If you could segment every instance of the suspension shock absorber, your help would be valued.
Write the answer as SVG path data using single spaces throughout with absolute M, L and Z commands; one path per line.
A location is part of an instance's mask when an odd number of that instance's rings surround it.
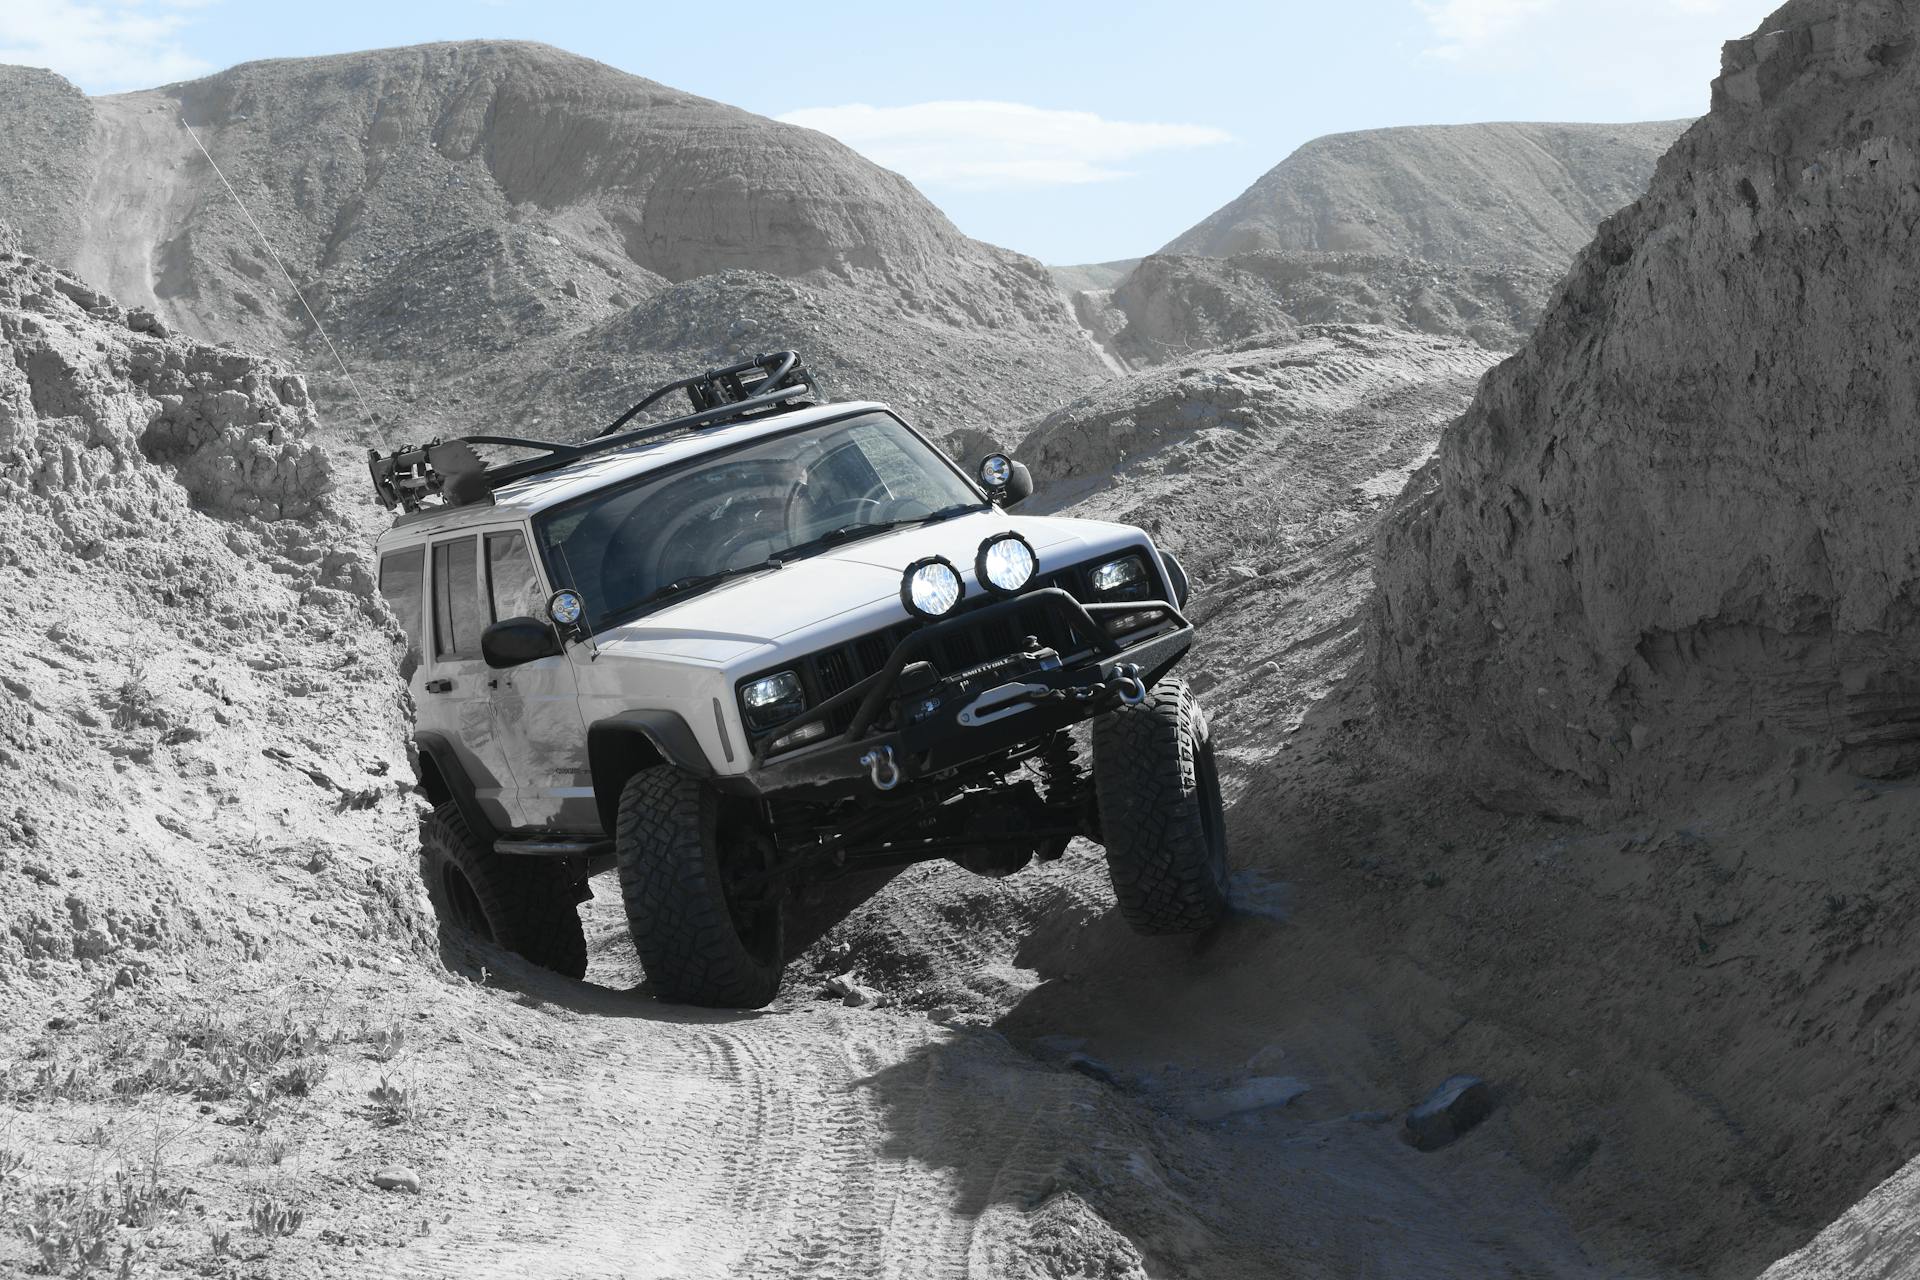
M 1080 748 L 1070 727 L 1055 732 L 1044 748 L 1038 761 L 1042 795 L 1048 806 L 1076 816 L 1091 839 L 1099 839 L 1098 814 L 1093 795 L 1090 772 L 1080 764 Z M 1043 862 L 1058 857 L 1065 851 L 1067 840 L 1061 839 L 1050 843 L 1039 852 Z

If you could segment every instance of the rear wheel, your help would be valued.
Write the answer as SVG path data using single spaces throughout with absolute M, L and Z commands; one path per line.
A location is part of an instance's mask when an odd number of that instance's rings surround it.
M 1155 685 L 1140 704 L 1099 717 L 1093 727 L 1095 791 L 1111 878 L 1122 915 L 1136 932 L 1147 934 L 1198 933 L 1216 925 L 1228 912 L 1228 891 L 1224 807 L 1205 713 L 1183 681 L 1166 678 Z
M 699 780 L 669 765 L 637 772 L 621 792 L 615 847 L 632 940 L 657 995 L 669 1001 L 716 1007 L 761 1007 L 777 995 L 784 966 L 783 902 L 770 884 L 750 879 L 765 867 L 760 845 L 749 819 Z
M 443 930 L 469 934 L 521 955 L 533 963 L 576 979 L 584 976 L 587 963 L 585 938 L 578 914 L 573 880 L 565 864 L 540 859 L 504 856 L 482 846 L 452 803 L 439 806 L 421 821 L 420 869 L 429 897 Z

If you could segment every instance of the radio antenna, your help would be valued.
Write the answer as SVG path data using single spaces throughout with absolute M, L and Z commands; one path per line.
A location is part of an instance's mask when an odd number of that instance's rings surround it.
M 370 431 L 384 438 L 376 419 L 351 372 L 334 343 L 266 235 L 182 112 L 180 121 L 278 268 L 310 321 L 331 354 L 367 422 Z

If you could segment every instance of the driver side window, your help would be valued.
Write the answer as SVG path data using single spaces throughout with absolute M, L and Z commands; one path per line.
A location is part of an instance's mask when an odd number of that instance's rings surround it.
M 492 622 L 517 617 L 543 617 L 544 597 L 525 537 L 518 531 L 487 534 L 486 541 L 489 598 Z

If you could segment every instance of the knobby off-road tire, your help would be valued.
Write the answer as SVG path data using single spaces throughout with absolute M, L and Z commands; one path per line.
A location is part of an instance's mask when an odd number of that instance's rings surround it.
M 568 868 L 555 861 L 500 855 L 480 845 L 453 804 L 437 806 L 421 823 L 420 869 L 433 907 L 444 928 L 467 932 L 521 955 L 537 965 L 576 979 L 584 976 L 587 965 L 586 944 Z
M 1198 933 L 1216 925 L 1229 911 L 1224 810 L 1206 716 L 1183 681 L 1166 678 L 1151 688 L 1143 702 L 1097 718 L 1092 728 L 1095 792 L 1111 879 L 1123 917 L 1136 932 L 1147 934 Z
M 656 994 L 663 1000 L 713 1007 L 754 1008 L 768 1004 L 778 992 L 784 965 L 783 911 L 777 902 L 751 914 L 736 911 L 728 900 L 722 862 L 724 833 L 720 797 L 696 778 L 670 765 L 641 770 L 627 783 L 620 798 L 616 834 L 616 852 L 625 907 L 635 948 Z

